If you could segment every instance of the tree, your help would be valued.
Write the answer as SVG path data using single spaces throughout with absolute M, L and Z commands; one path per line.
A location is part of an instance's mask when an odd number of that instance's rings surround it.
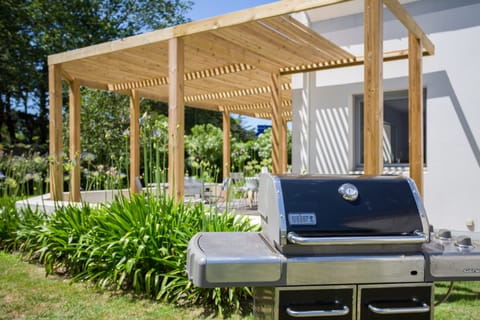
M 99 0 L 95 1 L 75 0 L 66 1 L 50 0 L 0 0 L 0 98 L 0 128 L 7 123 L 15 123 L 7 120 L 12 104 L 26 106 L 29 112 L 38 114 L 38 128 L 41 142 L 46 143 L 48 132 L 48 72 L 47 55 L 120 38 L 135 34 L 186 22 L 185 13 L 192 4 L 190 0 Z M 10 140 L 14 140 L 12 133 L 13 124 L 8 130 Z
M 30 81 L 34 76 L 34 67 L 32 62 L 34 55 L 34 51 L 30 45 L 31 39 L 27 28 L 24 27 L 25 21 L 28 21 L 27 6 L 27 1 L 1 0 L 0 3 L 0 140 L 3 143 L 12 143 L 15 139 L 16 116 L 13 106 L 23 104 L 27 107 L 28 93 L 32 88 Z

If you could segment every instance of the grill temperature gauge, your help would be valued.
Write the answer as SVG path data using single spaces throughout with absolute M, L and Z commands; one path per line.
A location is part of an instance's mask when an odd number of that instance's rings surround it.
M 356 201 L 359 195 L 358 189 L 354 186 L 355 185 L 348 183 L 344 183 L 346 184 L 341 185 L 338 190 L 339 194 L 341 195 L 343 199 L 351 202 Z

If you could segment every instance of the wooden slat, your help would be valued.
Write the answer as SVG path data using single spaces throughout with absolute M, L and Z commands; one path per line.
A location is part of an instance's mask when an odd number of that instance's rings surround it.
M 383 137 L 383 0 L 365 0 L 365 50 L 364 83 L 364 169 L 365 175 L 378 175 L 382 173 L 383 169 L 383 151 L 382 153 Z
M 231 64 L 200 70 L 186 73 L 184 76 L 184 81 L 190 81 L 214 77 L 218 77 L 224 75 L 252 70 L 254 70 L 252 66 L 244 64 Z M 129 90 L 148 87 L 154 87 L 159 86 L 168 85 L 168 77 L 155 77 L 155 78 L 133 81 L 111 84 L 107 85 L 110 91 Z
M 424 162 L 423 145 L 423 97 L 422 74 L 422 50 L 421 41 L 410 31 L 409 36 L 409 108 L 409 155 L 410 177 L 414 180 L 421 196 L 423 193 L 423 166 Z
M 330 60 L 342 58 L 347 59 L 354 58 L 354 56 L 327 39 L 318 34 L 310 28 L 304 25 L 295 19 L 289 16 L 281 16 L 262 20 L 282 33 L 286 34 L 293 39 L 302 43 L 303 46 L 307 46 L 317 51 L 320 56 L 325 56 L 325 60 Z
M 168 150 L 169 160 L 169 170 L 168 175 L 169 193 L 171 197 L 179 201 L 183 198 L 184 192 L 184 126 L 185 122 L 184 115 L 185 102 L 184 97 L 184 60 L 183 39 L 179 38 L 174 38 L 169 41 L 169 110 L 168 114 L 169 124 L 169 146 Z
M 384 0 L 384 2 L 387 7 L 397 18 L 409 31 L 409 32 L 414 34 L 417 38 L 421 40 L 423 48 L 425 48 L 427 52 L 432 56 L 435 52 L 435 46 L 420 27 L 417 23 L 412 17 L 399 2 L 398 0 Z
M 224 111 L 223 113 L 222 111 L 223 119 L 223 179 L 229 178 L 230 174 L 231 162 L 230 135 L 231 127 L 230 114 L 228 111 Z
M 252 87 L 239 90 L 230 91 L 226 92 L 216 92 L 195 96 L 189 96 L 185 99 L 187 103 L 208 100 L 224 99 L 228 99 L 234 97 L 238 97 L 245 96 L 266 94 L 271 92 L 271 86 L 266 86 L 264 87 Z M 289 90 L 289 85 L 282 85 L 282 90 Z
M 307 61 L 311 60 L 313 56 L 321 56 L 312 46 L 307 43 L 302 41 L 302 38 L 291 36 L 284 32 L 281 32 L 270 24 L 263 21 L 258 21 L 254 24 L 247 24 L 243 27 L 250 29 L 252 34 L 259 38 L 258 42 L 265 46 L 264 50 L 270 55 L 270 53 L 275 52 L 280 56 L 290 57 L 285 62 L 297 64 L 295 61 Z M 243 39 L 243 32 L 242 37 Z
M 224 105 L 219 107 L 219 110 L 224 111 L 222 110 L 227 110 L 231 112 L 242 111 L 249 111 L 247 110 L 259 112 L 266 111 L 271 111 L 272 107 L 271 102 L 271 96 L 269 102 L 252 104 L 244 104 L 228 105 Z M 282 99 L 282 103 L 281 110 L 286 110 L 284 109 L 290 110 L 292 106 L 291 99 L 284 99 L 283 95 L 282 94 L 283 101 Z
M 52 200 L 59 201 L 63 201 L 63 165 L 62 161 L 63 147 L 63 131 L 62 108 L 62 76 L 61 65 L 49 65 L 49 103 L 50 107 L 49 126 L 49 133 L 50 173 L 50 195 Z
M 69 81 L 69 155 L 71 163 L 70 180 L 69 201 L 80 202 L 81 198 L 80 189 L 80 167 L 81 169 L 80 160 L 81 147 L 80 142 L 80 115 L 81 107 L 80 86 L 78 80 Z
M 254 113 L 254 115 L 256 118 L 260 118 L 270 120 L 272 119 L 272 113 L 270 112 L 265 112 L 263 113 Z M 292 112 L 290 111 L 286 111 L 281 113 L 281 117 L 287 121 L 291 121 L 293 116 Z M 241 112 L 240 114 L 242 114 Z M 251 115 L 250 113 L 249 115 Z
M 135 180 L 140 178 L 140 122 L 139 124 L 140 116 L 140 96 L 137 90 L 132 90 L 130 94 L 130 161 L 130 171 L 129 175 L 130 183 L 130 193 L 138 193 L 138 187 Z
M 213 30 L 240 25 L 248 22 L 275 16 L 277 16 L 328 6 L 339 3 L 346 2 L 352 0 L 285 0 L 232 13 L 221 16 L 164 29 L 154 31 L 110 42 L 52 55 L 48 57 L 48 61 L 49 65 L 62 63 L 74 60 L 96 56 L 117 51 L 148 45 L 157 42 L 165 41 L 177 37 L 181 37 Z
M 213 32 L 212 32 L 186 38 L 187 46 L 191 46 L 200 52 L 204 52 L 204 54 L 209 54 L 212 59 L 217 59 L 217 57 L 223 57 L 231 60 L 232 61 L 244 63 L 266 71 L 270 73 L 278 70 L 282 65 L 280 62 L 273 61 L 253 51 L 247 49 L 237 43 L 230 41 L 226 38 L 217 35 Z
M 262 26 L 256 23 L 250 23 L 239 26 L 234 30 L 228 29 L 223 29 L 217 32 L 223 34 L 224 34 L 231 38 L 237 39 L 238 44 L 248 49 L 256 52 L 274 61 L 276 60 L 284 66 L 294 65 L 299 64 L 306 59 L 309 55 L 303 52 L 293 43 L 288 41 L 284 38 Z
M 272 45 L 266 45 L 260 42 L 258 37 L 256 37 L 256 33 L 260 32 L 259 29 L 251 35 L 252 31 L 245 28 L 245 26 L 239 26 L 240 33 L 238 30 L 224 29 L 213 31 L 211 33 L 220 38 L 226 41 L 228 40 L 232 43 L 238 48 L 243 48 L 249 52 L 254 52 L 261 57 L 261 60 L 266 60 L 270 62 L 267 66 L 272 64 L 278 66 L 278 68 L 273 69 L 271 73 L 275 73 L 278 72 L 278 69 L 285 66 L 286 58 L 284 54 L 282 56 L 276 55 L 272 55 L 271 53 L 279 49 L 272 48 Z M 298 60 L 296 57 L 295 59 L 291 53 L 287 58 L 294 58 L 294 61 Z

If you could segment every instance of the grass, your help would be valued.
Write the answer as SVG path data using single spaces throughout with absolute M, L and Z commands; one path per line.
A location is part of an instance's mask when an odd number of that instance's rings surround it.
M 106 319 L 166 319 L 218 319 L 206 314 L 201 308 L 181 308 L 145 299 L 139 299 L 126 295 L 116 295 L 109 292 L 101 292 L 88 287 L 82 284 L 72 284 L 63 278 L 55 276 L 45 277 L 45 272 L 43 266 L 29 264 L 21 261 L 15 256 L 0 251 L 0 320 L 27 319 L 68 319 L 73 320 L 80 319 L 84 320 L 93 319 L 97 320 Z M 480 282 L 457 282 L 448 301 L 435 308 L 435 320 L 480 320 Z M 446 293 L 449 284 L 444 282 L 436 284 L 435 299 L 437 301 Z M 240 320 L 253 319 L 251 315 L 245 316 L 233 315 L 232 319 Z
M 0 320 L 27 319 L 65 319 L 74 320 L 79 319 L 84 320 L 93 319 L 97 320 L 106 319 L 163 319 L 167 320 L 176 319 L 217 319 L 207 314 L 201 308 L 181 308 L 145 299 L 137 299 L 129 295 L 116 295 L 110 292 L 101 292 L 82 284 L 72 284 L 66 279 L 51 275 L 46 278 L 43 266 L 29 264 L 21 261 L 15 256 L 0 251 Z M 231 319 L 241 320 L 252 319 L 251 315 L 245 317 L 234 315 Z
M 476 320 L 480 319 L 480 282 L 456 282 L 454 288 L 447 302 L 439 305 L 435 309 L 435 320 Z M 435 299 L 437 302 L 446 293 L 450 283 L 441 282 L 436 284 Z

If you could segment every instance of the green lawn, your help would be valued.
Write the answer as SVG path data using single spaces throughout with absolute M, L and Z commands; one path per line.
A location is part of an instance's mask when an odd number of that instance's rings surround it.
M 110 320 L 125 319 L 166 319 L 217 319 L 212 316 L 206 316 L 200 308 L 177 308 L 170 305 L 143 299 L 135 299 L 126 295 L 114 295 L 110 293 L 101 293 L 82 284 L 70 284 L 67 280 L 53 276 L 46 277 L 43 267 L 21 262 L 17 257 L 0 252 L 0 320 L 25 319 L 55 319 L 82 320 L 93 319 L 97 320 L 106 319 Z M 233 316 L 232 319 L 251 319 L 252 317 Z
M 440 305 L 435 308 L 435 320 L 476 320 L 480 319 L 480 282 L 457 282 L 447 302 Z M 450 283 L 437 283 L 435 293 L 436 301 L 440 300 L 442 296 L 446 293 Z
M 177 308 L 169 305 L 142 299 L 135 299 L 126 295 L 113 295 L 109 293 L 101 293 L 82 284 L 72 284 L 61 278 L 53 276 L 45 277 L 44 268 L 19 261 L 17 257 L 0 252 L 0 320 L 25 319 L 67 319 L 71 320 L 80 319 L 110 320 L 115 319 L 215 319 L 215 317 L 206 315 L 198 308 Z M 480 282 L 461 282 L 456 284 L 449 301 L 435 308 L 435 320 L 480 320 Z M 448 283 L 439 283 L 436 289 L 436 301 L 448 290 Z M 252 319 L 252 316 L 243 317 L 234 315 L 231 319 Z

